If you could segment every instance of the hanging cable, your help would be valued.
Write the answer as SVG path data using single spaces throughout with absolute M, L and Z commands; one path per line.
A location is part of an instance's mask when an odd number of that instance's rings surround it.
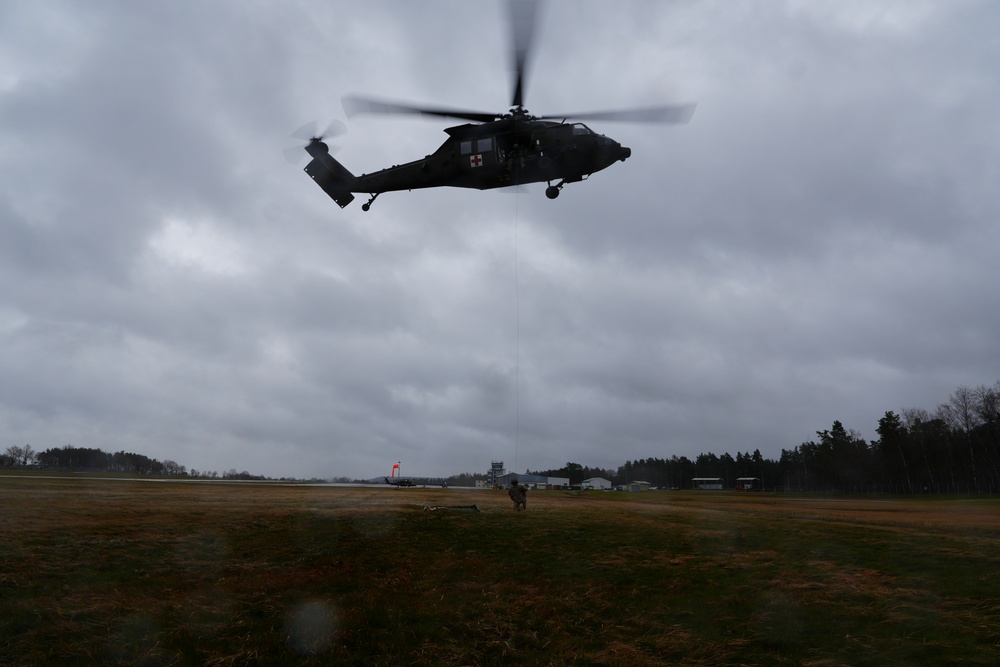
M 519 279 L 518 236 L 520 185 L 515 187 L 514 243 L 515 293 L 515 309 L 516 313 L 515 322 L 515 436 L 515 444 L 514 471 L 518 471 L 519 427 L 519 381 L 520 359 L 520 312 Z

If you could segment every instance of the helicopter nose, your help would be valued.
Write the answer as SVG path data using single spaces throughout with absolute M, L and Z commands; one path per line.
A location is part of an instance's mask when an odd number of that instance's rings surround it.
M 620 154 L 619 159 L 623 162 L 631 156 L 631 149 L 627 147 L 622 146 L 620 149 Z

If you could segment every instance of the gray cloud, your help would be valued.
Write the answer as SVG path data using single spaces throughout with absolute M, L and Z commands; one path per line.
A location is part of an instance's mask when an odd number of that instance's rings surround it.
M 936 406 L 958 385 L 991 384 L 1000 378 L 996 268 L 1000 138 L 995 127 L 998 16 L 992 3 L 698 2 L 650 3 L 552 2 L 542 11 L 526 106 L 538 114 L 697 100 L 691 124 L 667 128 L 590 123 L 633 149 L 633 157 L 548 200 L 536 186 L 511 194 L 450 189 L 386 194 L 365 214 L 357 203 L 342 211 L 281 155 L 295 127 L 341 117 L 340 96 L 352 93 L 502 112 L 509 102 L 507 38 L 501 3 L 301 2 L 280 6 L 239 3 L 4 3 L 0 16 L 0 431 L 10 444 L 126 449 L 206 470 L 246 469 L 269 475 L 378 475 L 399 459 L 411 474 L 443 475 L 485 469 L 492 458 L 524 470 L 579 462 L 613 467 L 631 458 L 754 450 L 775 457 L 838 420 L 870 437 L 884 410 Z M 351 120 L 338 159 L 358 173 L 420 157 L 440 145 L 447 122 L 361 117 Z

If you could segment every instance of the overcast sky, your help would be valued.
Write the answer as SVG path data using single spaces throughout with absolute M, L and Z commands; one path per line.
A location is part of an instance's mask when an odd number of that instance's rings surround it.
M 1000 381 L 1000 121 L 1000 8 L 994 0 L 552 1 L 541 14 L 526 95 L 527 109 L 542 114 L 695 101 L 698 109 L 688 126 L 588 123 L 632 149 L 632 157 L 547 200 L 541 184 L 515 192 L 444 189 L 384 194 L 366 214 L 363 195 L 342 211 L 308 177 L 282 154 L 303 122 L 347 121 L 337 159 L 359 174 L 431 154 L 459 121 L 362 116 L 346 119 L 340 97 L 357 94 L 435 105 L 505 112 L 511 99 L 506 8 L 501 2 L 328 0 L 290 2 L 6 0 L 0 10 L 0 449 L 28 443 L 37 451 L 67 445 L 133 451 L 201 470 L 245 470 L 262 475 L 373 477 L 401 461 L 403 474 L 436 476 L 485 471 L 495 459 L 518 471 L 559 467 L 568 461 L 614 468 L 630 459 L 755 450 L 773 459 L 839 421 L 871 440 L 884 411 L 936 407 L 957 388 Z

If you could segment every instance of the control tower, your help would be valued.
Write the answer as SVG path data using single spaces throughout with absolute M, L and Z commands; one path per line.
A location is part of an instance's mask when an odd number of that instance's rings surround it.
M 505 474 L 504 464 L 503 461 L 492 461 L 490 470 L 487 473 L 487 483 L 491 486 L 497 486 L 500 480 Z

